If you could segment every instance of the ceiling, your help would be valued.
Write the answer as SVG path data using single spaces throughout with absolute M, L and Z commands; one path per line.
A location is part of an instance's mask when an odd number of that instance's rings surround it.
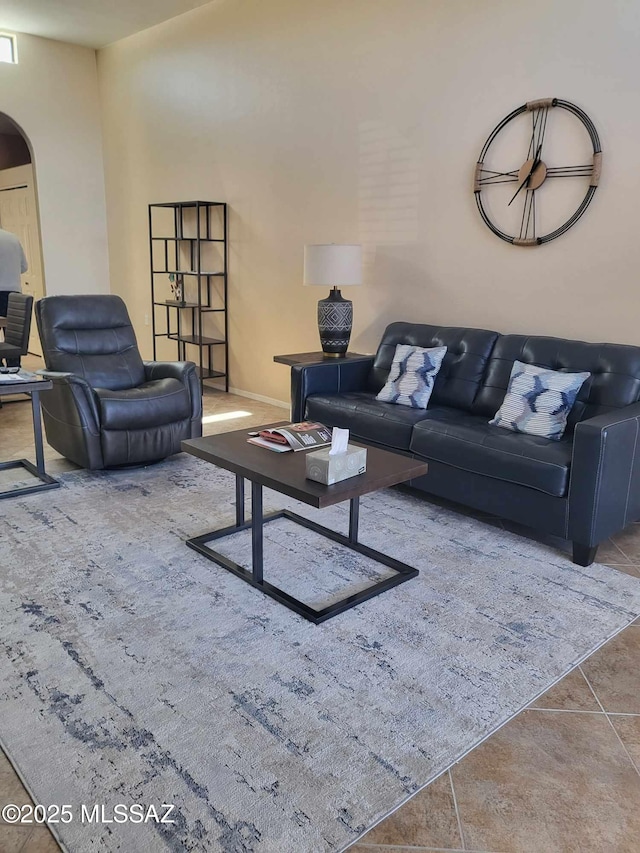
M 21 32 L 95 48 L 99 48 L 205 4 L 211 0 L 1 0 L 0 13 L 0 31 Z

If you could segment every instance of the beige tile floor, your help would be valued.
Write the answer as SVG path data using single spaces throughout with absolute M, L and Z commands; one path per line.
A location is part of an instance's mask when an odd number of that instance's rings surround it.
M 638 853 L 640 847 L 640 619 L 590 657 L 551 690 L 412 799 L 351 848 L 355 853 L 424 853 L 438 851 L 473 851 L 485 853 Z M 288 418 L 285 410 L 233 395 L 210 392 L 205 394 L 205 435 Z M 30 406 L 28 400 L 16 398 L 0 409 L 1 458 L 33 458 Z M 598 560 L 640 579 L 640 523 L 600 546 Z M 11 826 L 0 822 L 0 853 L 45 853 L 59 849 L 47 829 Z M 29 803 L 29 797 L 7 759 L 0 752 L 0 806 L 8 802 Z M 46 446 L 47 469 L 54 475 L 74 467 Z M 560 540 L 538 536 L 550 548 L 567 548 Z M 505 526 L 531 537 L 532 533 L 504 522 Z M 38 363 L 30 360 L 26 365 L 32 368 Z

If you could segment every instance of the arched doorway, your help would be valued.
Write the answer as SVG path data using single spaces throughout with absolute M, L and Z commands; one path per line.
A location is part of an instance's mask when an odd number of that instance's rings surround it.
M 34 302 L 45 295 L 45 291 L 35 177 L 31 146 L 27 137 L 19 126 L 7 115 L 0 111 L 0 227 L 15 234 L 22 244 L 28 263 L 28 271 L 22 275 L 22 291 L 34 296 Z M 41 355 L 40 343 L 35 325 L 33 322 L 28 351 Z

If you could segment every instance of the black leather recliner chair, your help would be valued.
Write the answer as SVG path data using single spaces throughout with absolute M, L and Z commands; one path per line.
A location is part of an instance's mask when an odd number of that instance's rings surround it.
M 142 362 L 135 335 L 124 301 L 116 295 L 47 296 L 36 303 L 36 318 L 47 370 L 43 374 L 53 381 L 53 389 L 42 393 L 41 398 L 47 440 L 58 452 L 82 467 L 93 469 L 140 464 L 157 461 L 180 451 L 182 440 L 202 435 L 202 394 L 195 364 L 191 362 Z

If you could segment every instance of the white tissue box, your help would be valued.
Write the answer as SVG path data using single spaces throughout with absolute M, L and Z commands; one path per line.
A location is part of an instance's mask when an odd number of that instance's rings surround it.
M 366 448 L 348 445 L 346 452 L 330 455 L 328 447 L 306 454 L 306 478 L 323 484 L 330 485 L 366 472 L 366 458 L 367 452 Z

